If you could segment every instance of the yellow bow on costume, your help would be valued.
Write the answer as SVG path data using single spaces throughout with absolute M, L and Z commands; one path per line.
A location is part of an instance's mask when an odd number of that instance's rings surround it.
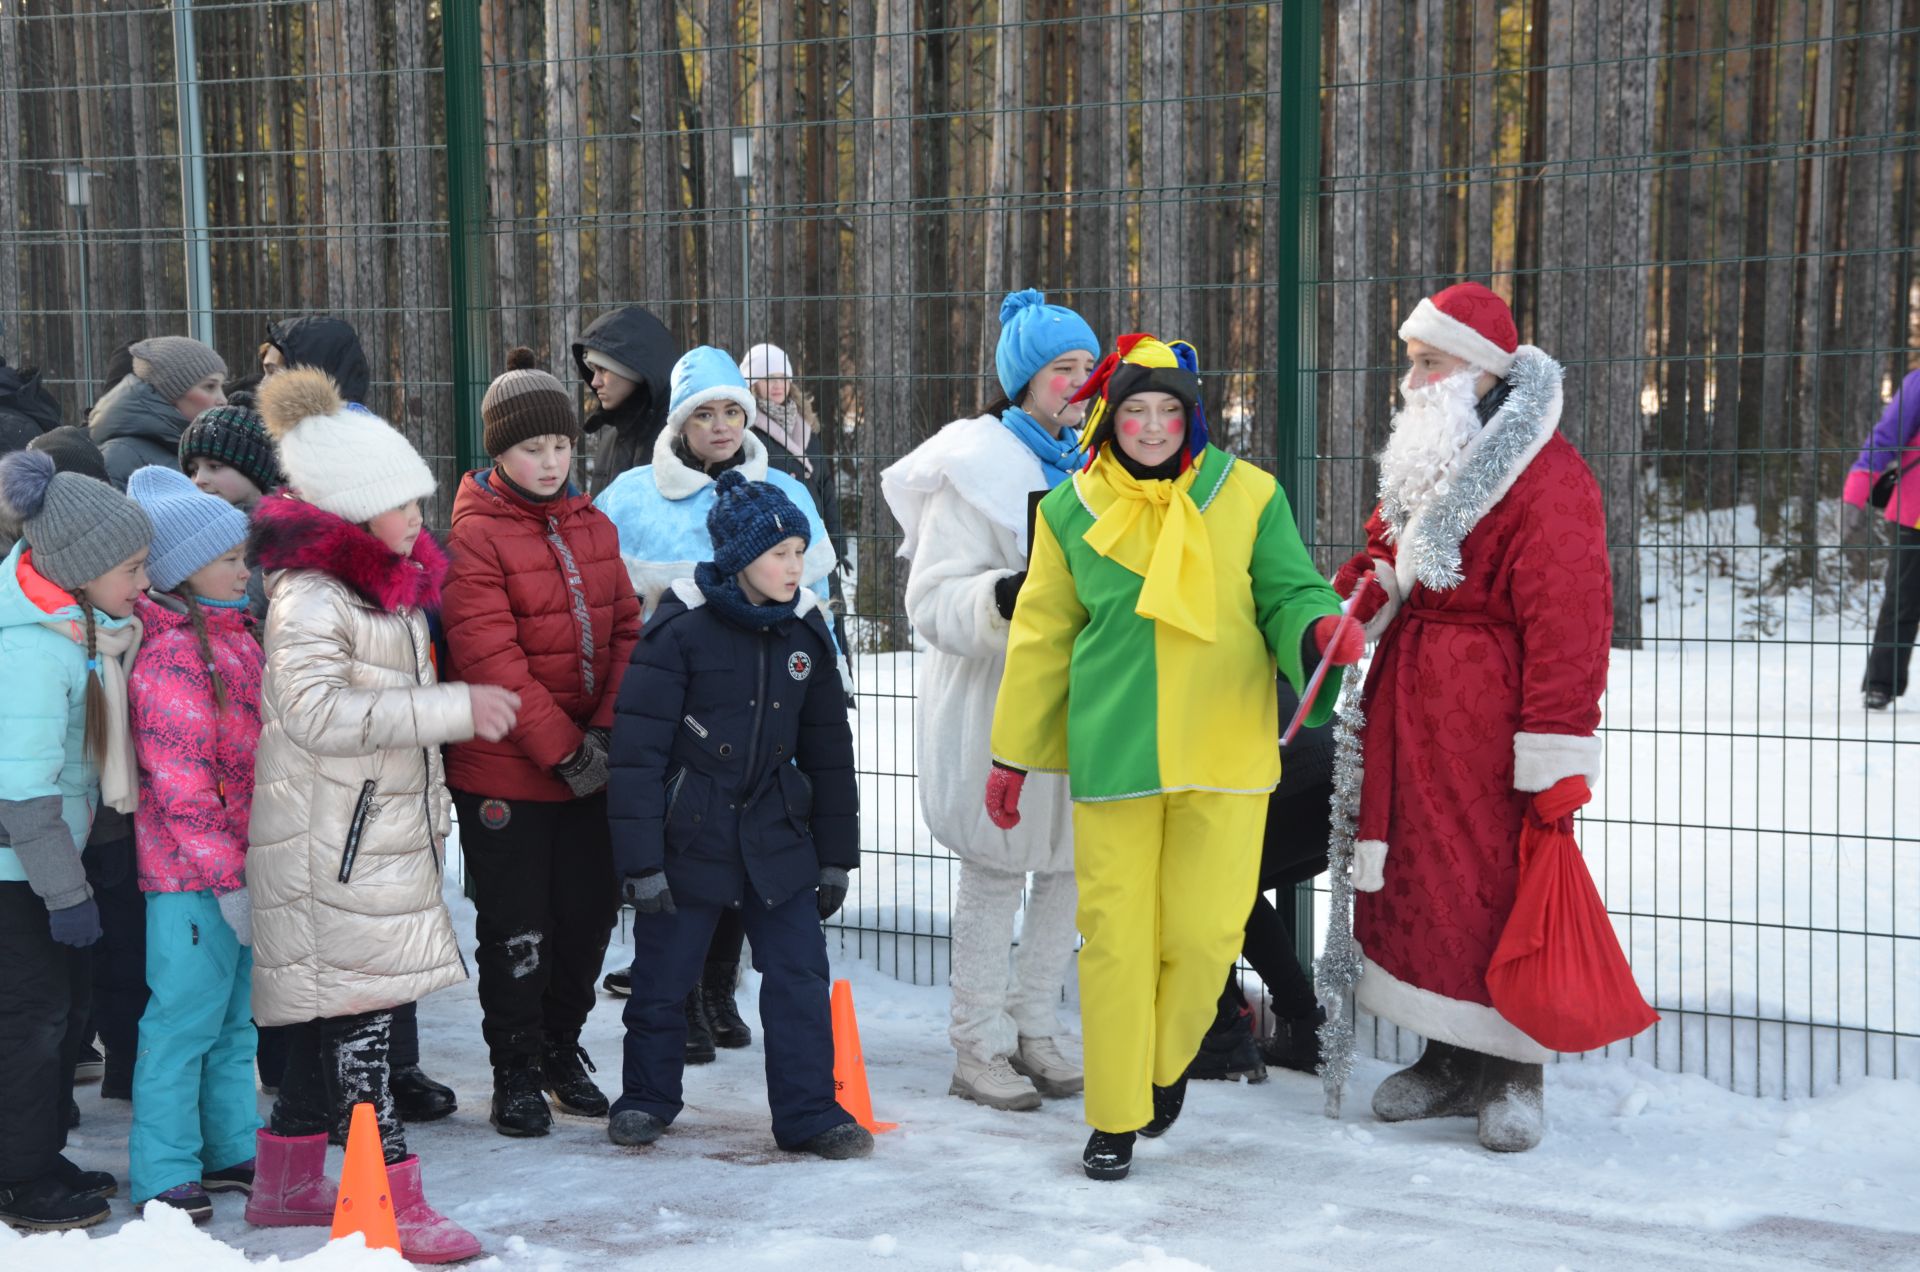
M 1108 453 L 1103 451 L 1088 470 L 1075 478 L 1097 520 L 1083 540 L 1094 551 L 1144 579 L 1134 611 L 1142 617 L 1168 624 L 1208 643 L 1216 637 L 1216 586 L 1210 532 L 1189 494 L 1198 470 L 1192 467 L 1175 480 L 1140 482 Z

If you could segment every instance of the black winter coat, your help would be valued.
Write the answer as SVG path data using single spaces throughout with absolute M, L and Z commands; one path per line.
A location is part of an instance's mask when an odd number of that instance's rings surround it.
M 23 372 L 10 367 L 0 358 L 0 453 L 23 449 L 35 438 L 61 425 L 60 407 L 41 384 L 39 372 L 31 370 Z
M 654 443 L 664 427 L 671 397 L 670 376 L 681 351 L 668 329 L 649 311 L 635 305 L 600 316 L 571 347 L 583 384 L 590 386 L 594 370 L 584 359 L 589 349 L 600 352 L 641 376 L 631 396 L 614 411 L 592 410 L 583 420 L 583 430 L 596 438 L 590 492 L 597 495 L 628 469 L 652 463 Z
M 802 593 L 802 614 L 768 632 L 752 631 L 721 618 L 689 582 L 670 588 L 645 629 L 618 697 L 610 755 L 609 816 L 616 867 L 623 878 L 663 867 L 675 898 L 706 904 L 740 906 L 746 882 L 769 909 L 816 885 L 822 866 L 854 870 L 859 862 L 858 797 L 845 698 L 827 628 L 809 593 Z

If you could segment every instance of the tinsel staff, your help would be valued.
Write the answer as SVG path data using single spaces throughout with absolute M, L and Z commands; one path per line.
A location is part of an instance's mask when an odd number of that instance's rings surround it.
M 1361 703 L 1364 678 L 1355 666 L 1344 678 L 1335 711 L 1335 745 L 1328 866 L 1331 890 L 1328 930 L 1323 952 L 1315 967 L 1316 995 L 1326 1015 L 1319 1031 L 1322 1059 L 1319 1071 L 1324 1087 L 1326 1116 L 1339 1120 L 1343 1094 L 1352 1066 L 1355 1042 L 1352 997 L 1363 967 L 1352 933 L 1353 894 L 1352 867 L 1362 780 L 1361 733 L 1364 721 Z

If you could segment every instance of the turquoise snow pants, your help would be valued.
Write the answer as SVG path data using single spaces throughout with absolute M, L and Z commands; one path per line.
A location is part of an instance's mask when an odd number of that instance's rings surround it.
M 251 953 L 227 926 L 211 891 L 147 893 L 147 974 L 152 996 L 139 1024 L 139 1051 L 133 1078 L 134 1117 L 129 1142 L 131 1191 L 137 1205 L 169 1189 L 252 1159 L 260 1124 L 253 1075 L 256 1035 L 250 1012 Z

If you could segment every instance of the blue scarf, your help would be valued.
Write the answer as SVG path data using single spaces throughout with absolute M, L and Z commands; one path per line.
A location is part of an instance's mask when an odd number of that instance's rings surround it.
M 757 605 L 747 598 L 734 576 L 722 575 L 713 561 L 698 563 L 695 568 L 695 583 L 717 615 L 729 623 L 749 631 L 767 631 L 779 629 L 796 618 L 795 601 Z
M 1055 437 L 1028 413 L 1018 406 L 1009 406 L 1001 416 L 1001 423 L 1033 453 L 1040 463 L 1049 489 L 1056 487 L 1071 476 L 1084 462 L 1084 454 L 1080 448 L 1076 430 L 1068 430 L 1065 437 Z

